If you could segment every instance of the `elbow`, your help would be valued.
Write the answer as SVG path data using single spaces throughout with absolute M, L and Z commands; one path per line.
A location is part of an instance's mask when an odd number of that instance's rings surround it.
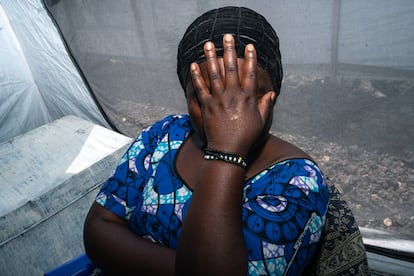
M 99 227 L 99 225 L 97 225 L 97 218 L 91 215 L 91 211 L 90 211 L 87 216 L 84 223 L 83 232 L 83 241 L 85 252 L 86 254 L 93 263 L 97 264 L 97 256 L 96 252 L 98 251 L 97 246 L 99 242 L 96 239 L 98 235 L 96 235 L 96 231 Z

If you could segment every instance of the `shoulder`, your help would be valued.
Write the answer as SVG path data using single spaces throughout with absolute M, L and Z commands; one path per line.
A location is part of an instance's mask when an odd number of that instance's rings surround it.
M 287 221 L 299 214 L 308 216 L 306 220 L 311 219 L 310 215 L 314 213 L 321 219 L 319 222 L 319 229 L 324 225 L 325 215 L 330 199 L 330 192 L 324 176 L 317 164 L 313 161 L 303 158 L 294 158 L 285 160 L 272 165 L 268 168 L 249 180 L 246 184 L 244 198 L 245 202 L 257 215 L 282 221 Z
M 268 140 L 261 150 L 261 153 L 252 165 L 256 166 L 249 179 L 254 187 L 261 189 L 271 189 L 276 188 L 279 192 L 282 191 L 292 193 L 292 196 L 307 197 L 313 194 L 317 194 L 321 196 L 322 202 L 327 203 L 329 200 L 329 190 L 323 173 L 317 164 L 308 154 L 292 144 L 274 136 L 270 136 Z
M 313 161 L 303 158 L 294 158 L 277 162 L 250 180 L 245 187 L 243 210 L 242 214 L 244 227 L 247 233 L 246 238 L 247 246 L 251 252 L 256 252 L 267 261 L 272 260 L 276 261 L 283 256 L 287 263 L 291 263 L 290 267 L 282 267 L 292 274 L 300 274 L 304 259 L 311 259 L 318 246 L 324 228 L 326 217 L 325 217 L 330 199 L 329 191 L 321 171 Z M 268 248 L 282 248 L 276 257 Z M 250 260 L 257 257 L 253 256 L 249 255 Z M 256 263 L 250 262 L 249 266 Z
M 304 158 L 294 158 L 292 159 L 288 159 L 277 163 L 269 167 L 269 171 L 273 178 L 273 181 L 281 182 L 300 187 L 296 184 L 300 182 L 306 185 L 311 191 L 315 191 L 314 189 L 322 188 L 328 190 L 326 183 L 325 178 L 322 172 L 318 166 L 314 161 Z
M 285 160 L 292 159 L 305 159 L 312 160 L 312 158 L 305 152 L 294 145 L 275 136 L 269 135 L 263 145 L 256 149 L 253 155 L 252 161 L 247 174 L 247 179 L 255 175 L 268 168 L 272 165 Z
M 179 115 L 170 115 L 148 127 L 141 132 L 139 136 L 136 137 L 134 143 L 140 143 L 146 146 L 151 148 L 155 146 L 167 135 L 171 138 L 176 139 L 184 139 L 192 129 L 190 120 L 188 115 L 184 114 Z
M 323 173 L 317 164 L 312 160 L 305 158 L 290 158 L 271 165 L 251 179 L 251 183 L 260 183 L 263 185 L 281 185 L 285 187 L 295 187 L 302 190 L 306 195 L 310 192 L 318 192 L 321 190 L 328 192 L 328 187 Z
M 188 135 L 191 132 L 192 128 L 189 116 L 185 114 L 179 115 L 170 115 L 161 120 L 156 122 L 152 125 L 144 129 L 134 140 L 130 145 L 128 149 L 122 158 L 121 157 L 120 163 L 136 158 L 140 155 L 144 157 L 153 152 L 163 139 L 171 142 L 178 141 L 182 142 Z
M 185 114 L 180 114 L 178 115 L 170 115 L 159 121 L 155 123 L 149 127 L 143 130 L 140 136 L 144 134 L 149 134 L 154 135 L 158 137 L 163 136 L 168 133 L 168 132 L 173 131 L 176 129 L 181 129 L 184 131 L 188 131 L 191 129 L 191 125 L 189 116 Z
M 307 153 L 295 145 L 291 143 L 273 135 L 270 135 L 267 143 L 268 149 L 267 147 L 268 152 L 272 154 L 277 160 L 275 161 L 282 161 L 288 159 L 307 159 L 312 160 L 308 153 Z

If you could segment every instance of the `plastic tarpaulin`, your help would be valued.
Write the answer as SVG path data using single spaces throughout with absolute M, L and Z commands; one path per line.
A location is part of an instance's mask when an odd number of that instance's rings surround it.
M 92 98 L 70 57 L 53 22 L 44 8 L 41 0 L 0 0 L 0 142 L 28 131 L 65 115 L 75 115 L 105 126 L 108 125 Z

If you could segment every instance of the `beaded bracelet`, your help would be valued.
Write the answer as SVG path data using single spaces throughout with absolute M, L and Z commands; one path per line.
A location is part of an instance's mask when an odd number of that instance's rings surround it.
M 246 169 L 248 165 L 247 162 L 246 158 L 238 154 L 234 153 L 224 152 L 216 150 L 210 149 L 206 149 L 204 152 L 204 159 L 207 160 L 219 160 L 237 165 L 243 168 L 244 169 Z

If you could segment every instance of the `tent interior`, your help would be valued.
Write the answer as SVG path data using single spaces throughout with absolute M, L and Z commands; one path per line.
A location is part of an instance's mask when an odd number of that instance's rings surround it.
M 361 230 L 371 269 L 381 275 L 408 275 L 414 272 L 414 33 L 414 2 L 409 0 L 388 1 L 384 0 L 252 1 L 213 1 L 63 0 L 0 0 L 0 147 L 8 147 L 29 133 L 67 116 L 74 116 L 95 125 L 132 139 L 144 128 L 170 114 L 187 113 L 187 105 L 176 74 L 177 45 L 188 24 L 201 13 L 213 8 L 227 5 L 246 6 L 264 15 L 275 28 L 280 40 L 284 75 L 281 92 L 275 110 L 271 132 L 309 152 L 317 161 L 327 177 L 340 191 L 348 203 Z M 27 264 L 26 272 L 45 272 L 83 253 L 82 223 L 70 231 L 76 232 L 76 247 L 54 259 L 38 260 L 39 268 L 34 264 Z M 13 264 L 0 253 L 0 275 L 10 275 L 12 271 L 19 272 L 21 261 L 16 259 Z M 24 235 L 17 233 L 4 238 L 0 243 L 0 250 L 12 256 L 12 243 Z M 0 191 L 7 186 L 20 184 L 12 179 L 12 174 L 0 170 Z M 0 168 L 13 171 L 10 158 L 25 158 L 11 152 L 0 156 L 0 163 L 9 165 Z M 3 223 L 7 214 L 5 204 L 0 204 L 0 228 L 2 232 L 17 226 Z M 42 220 L 24 229 L 25 233 L 46 220 Z M 46 174 L 52 165 L 46 161 L 42 167 Z M 78 214 L 83 220 L 87 210 L 82 210 Z M 29 143 L 26 151 L 36 151 Z M 3 192 L 1 201 L 8 202 Z M 59 144 L 59 148 L 66 148 L 67 144 Z M 24 174 L 32 174 L 29 168 Z M 29 204 L 33 199 L 21 204 Z

